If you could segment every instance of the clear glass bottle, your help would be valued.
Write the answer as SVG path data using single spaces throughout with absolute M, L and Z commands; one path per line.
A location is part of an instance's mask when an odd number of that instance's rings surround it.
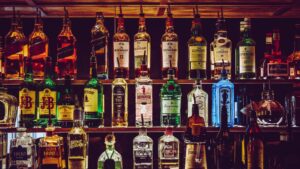
M 170 63 L 171 61 L 174 71 L 174 77 L 178 78 L 177 77 L 178 69 L 178 36 L 174 31 L 173 21 L 173 17 L 171 11 L 170 5 L 169 4 L 168 9 L 166 23 L 166 29 L 161 39 L 162 57 L 162 75 L 163 79 L 167 79 L 168 75 L 168 71 L 171 66 L 170 67 Z
M 105 26 L 104 23 L 104 17 L 102 12 L 97 12 L 96 15 L 96 22 L 92 29 L 91 30 L 91 44 L 93 49 L 94 47 L 95 51 L 96 58 L 97 64 L 97 77 L 100 79 L 107 79 L 108 77 L 108 42 L 109 32 Z
M 142 4 L 140 7 L 139 24 L 138 32 L 134 35 L 134 50 L 135 70 L 135 77 L 139 77 L 141 75 L 141 71 L 140 69 L 144 58 L 143 57 L 146 57 L 145 60 L 146 65 L 148 69 L 149 70 L 150 70 L 151 62 L 151 39 L 150 35 L 146 32 L 146 28 L 145 15 L 143 12 Z
M 165 132 L 164 135 L 159 138 L 158 147 L 158 165 L 159 169 L 179 169 L 180 165 L 180 159 L 179 161 L 180 151 L 180 144 L 179 139 L 176 138 L 173 134 L 172 128 L 171 127 L 167 127 Z
M 263 57 L 261 61 L 260 62 L 260 73 L 259 78 L 262 79 L 267 79 L 268 75 L 268 66 L 267 66 L 272 56 L 272 45 L 273 47 L 272 42 L 273 44 L 272 37 L 272 33 L 267 33 L 266 35 L 265 44 L 264 59 Z
M 300 104 L 300 92 L 299 87 L 294 87 L 292 91 L 286 95 L 285 100 L 286 120 L 287 125 L 293 127 L 300 126 L 300 114 L 297 112 L 299 112 Z
M 300 79 L 300 70 L 299 66 L 300 62 L 300 24 L 295 24 L 295 27 L 296 31 L 294 37 L 294 49 L 292 53 L 288 58 L 289 70 L 289 78 L 292 79 Z
M 76 38 L 73 34 L 71 28 L 71 20 L 70 20 L 68 12 L 66 8 L 64 8 L 65 15 L 63 21 L 63 27 L 60 33 L 57 38 L 57 61 L 58 65 L 57 70 L 58 79 L 63 79 L 67 74 L 71 76 L 73 80 L 77 74 L 77 68 L 76 63 L 77 59 Z
M 116 140 L 114 135 L 110 134 L 106 136 L 105 139 L 106 150 L 101 154 L 98 160 L 98 168 L 96 169 L 121 169 L 123 168 L 122 161 L 122 157 L 120 153 L 116 150 L 115 149 L 115 144 Z
M 244 18 L 243 22 L 242 20 L 240 27 L 241 26 L 240 30 L 242 35 L 241 41 L 238 42 L 236 48 L 236 52 L 235 56 L 236 56 L 235 62 L 236 66 L 235 65 L 236 70 L 235 73 L 236 79 L 255 79 L 256 77 L 256 43 L 251 37 L 251 22 L 249 18 Z
M 201 79 L 206 79 L 207 77 L 206 73 L 207 61 L 207 42 L 205 38 L 202 33 L 202 27 L 201 29 L 200 15 L 198 11 L 198 6 L 195 13 L 195 8 L 194 11 L 194 19 L 192 23 L 192 27 L 191 30 L 192 34 L 189 40 L 188 41 L 189 63 L 189 78 L 192 79 L 200 78 Z
M 43 24 L 41 18 L 41 12 L 37 9 L 36 18 L 33 32 L 30 34 L 29 39 L 29 54 L 32 60 L 32 64 L 33 74 L 34 78 L 37 78 L 42 79 L 44 76 L 44 69 L 45 65 L 46 57 L 48 57 L 48 45 L 49 43 L 47 35 L 44 33 L 43 28 Z

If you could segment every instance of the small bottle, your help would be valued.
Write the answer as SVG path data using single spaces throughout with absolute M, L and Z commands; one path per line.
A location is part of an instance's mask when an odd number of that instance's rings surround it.
M 265 43 L 265 47 L 264 56 L 260 63 L 260 73 L 259 78 L 262 79 L 267 79 L 268 73 L 268 66 L 267 66 L 272 56 L 272 45 L 273 47 L 272 42 L 273 44 L 272 37 L 272 33 L 267 33 L 266 36 Z

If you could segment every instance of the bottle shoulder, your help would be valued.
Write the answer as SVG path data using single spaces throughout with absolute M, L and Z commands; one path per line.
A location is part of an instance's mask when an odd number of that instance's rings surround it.
M 33 44 L 38 42 L 36 41 L 48 42 L 48 38 L 46 34 L 42 31 L 41 30 L 39 31 L 34 31 L 30 34 L 29 39 L 29 44 Z
M 123 78 L 115 78 L 113 82 L 112 83 L 113 86 L 118 85 L 123 85 L 127 86 L 127 83 L 125 79 Z
M 133 143 L 139 143 L 140 142 L 153 144 L 153 142 L 152 138 L 151 138 L 147 135 L 140 135 L 136 136 L 133 140 Z
M 243 39 L 237 43 L 237 47 L 244 46 L 256 46 L 256 42 L 251 38 L 247 38 L 246 40 L 245 38 Z
M 151 38 L 149 34 L 145 31 L 146 32 L 137 32 L 134 36 L 134 41 L 146 41 L 151 42 Z
M 162 42 L 167 41 L 178 41 L 178 35 L 174 32 L 165 32 L 162 37 L 161 40 Z
M 191 36 L 189 40 L 188 41 L 188 45 L 191 46 L 205 46 L 205 47 L 207 46 L 207 42 L 204 36 Z
M 124 32 L 116 32 L 113 37 L 113 41 L 116 42 L 129 42 L 130 40 L 130 38 L 128 34 Z

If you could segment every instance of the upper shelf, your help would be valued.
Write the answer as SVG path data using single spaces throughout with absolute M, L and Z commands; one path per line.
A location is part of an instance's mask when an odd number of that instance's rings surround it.
M 224 12 L 226 18 L 239 18 L 243 17 L 258 18 L 300 18 L 300 1 L 296 0 L 216 0 L 170 0 L 172 1 L 164 0 L 143 0 L 144 10 L 146 17 L 153 18 L 158 18 L 165 17 L 166 10 L 168 1 L 171 4 L 172 12 L 176 18 L 191 18 L 193 14 L 193 8 L 195 4 L 198 4 L 202 18 L 216 18 L 221 5 L 223 6 Z M 66 6 L 71 17 L 95 17 L 95 13 L 101 11 L 104 13 L 105 17 L 114 17 L 119 12 L 118 7 L 121 3 L 122 4 L 125 17 L 134 18 L 138 18 L 140 0 L 0 0 L 0 11 L 1 17 L 10 17 L 12 11 L 11 7 L 15 5 L 24 17 L 34 17 L 35 13 L 35 8 L 38 7 L 41 9 L 43 17 L 63 17 L 63 7 Z

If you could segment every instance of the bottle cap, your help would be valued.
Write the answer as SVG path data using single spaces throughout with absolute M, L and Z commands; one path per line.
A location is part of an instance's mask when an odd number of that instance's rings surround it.
M 115 136 L 112 134 L 108 134 L 105 138 L 105 144 L 108 145 L 114 145 L 116 141 L 116 140 Z

